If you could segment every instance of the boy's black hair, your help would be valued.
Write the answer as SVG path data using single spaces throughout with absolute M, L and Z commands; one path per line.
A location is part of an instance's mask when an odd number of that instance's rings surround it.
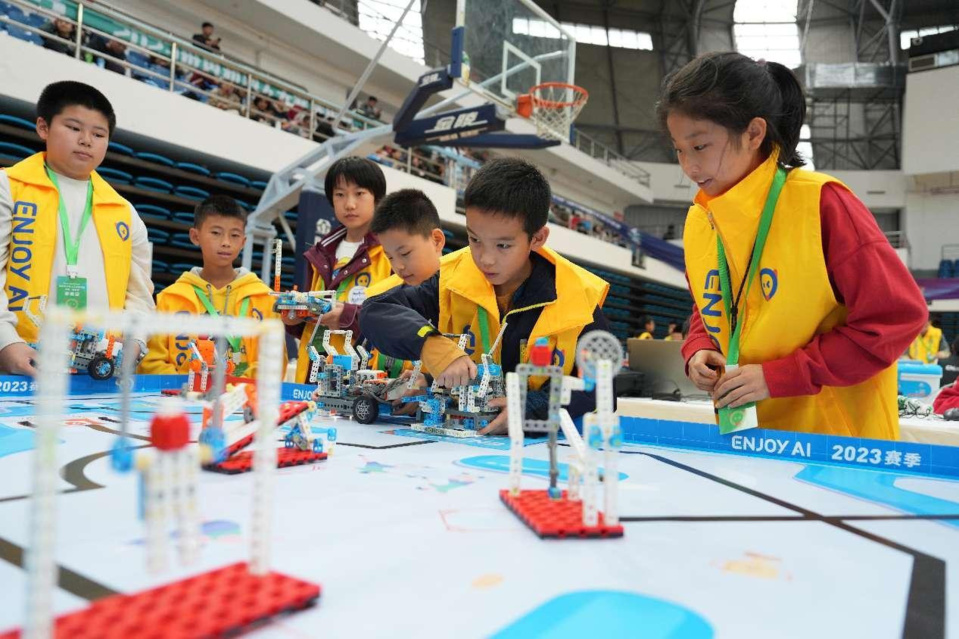
M 666 131 L 666 119 L 671 112 L 678 112 L 695 119 L 712 121 L 734 134 L 743 134 L 752 118 L 761 117 L 767 122 L 767 132 L 760 149 L 764 157 L 768 157 L 775 148 L 779 149 L 779 164 L 785 167 L 796 167 L 804 165 L 806 160 L 796 151 L 806 111 L 805 97 L 798 80 L 788 68 L 776 62 L 756 61 L 739 53 L 729 52 L 714 52 L 701 55 L 664 79 L 657 114 L 662 128 Z
M 100 112 L 107 119 L 109 135 L 112 137 L 116 124 L 116 117 L 112 105 L 103 93 L 91 86 L 80 82 L 66 80 L 52 83 L 43 89 L 36 105 L 37 117 L 42 119 L 50 126 L 55 116 L 61 114 L 64 109 L 71 106 L 80 106 Z
M 518 158 L 503 158 L 489 161 L 479 169 L 470 181 L 464 193 L 464 204 L 466 208 L 476 208 L 485 212 L 522 220 L 524 230 L 530 237 L 547 224 L 552 197 L 549 183 L 545 177 L 533 164 Z
M 197 205 L 194 212 L 194 228 L 200 229 L 204 221 L 210 216 L 221 216 L 242 220 L 245 226 L 247 219 L 247 214 L 246 210 L 242 208 L 236 200 L 230 196 L 217 194 L 210 196 Z
M 434 205 L 425 193 L 416 189 L 402 189 L 386 196 L 377 206 L 370 227 L 372 233 L 377 234 L 394 229 L 400 229 L 408 233 L 428 237 L 434 229 L 441 228 L 440 218 Z
M 644 314 L 639 317 L 639 325 L 641 326 L 643 331 L 646 331 L 646 326 L 654 319 L 650 315 Z
M 371 192 L 374 198 L 374 202 L 378 204 L 386 194 L 386 179 L 379 165 L 367 158 L 361 157 L 345 157 L 334 163 L 329 169 L 325 177 L 325 191 L 327 200 L 333 205 L 333 191 L 339 182 L 352 183 Z
M 371 95 L 369 95 L 367 101 L 371 100 L 375 102 L 378 102 L 378 98 L 375 96 Z
M 201 28 L 212 27 L 210 28 L 215 28 L 213 24 L 210 22 L 206 21 L 202 23 Z

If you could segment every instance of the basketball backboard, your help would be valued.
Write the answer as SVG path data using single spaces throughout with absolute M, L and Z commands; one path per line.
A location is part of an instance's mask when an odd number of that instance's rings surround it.
M 554 19 L 531 0 L 457 0 L 457 27 L 464 27 L 454 31 L 453 55 L 454 69 L 457 62 L 457 51 L 462 51 L 460 76 L 457 80 L 482 97 L 515 113 L 515 99 L 537 85 L 548 82 L 571 84 L 575 82 L 576 39 Z M 462 47 L 455 41 L 462 36 Z

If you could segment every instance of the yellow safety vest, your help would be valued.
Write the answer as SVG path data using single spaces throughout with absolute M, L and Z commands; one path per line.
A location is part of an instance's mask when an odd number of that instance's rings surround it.
M 13 203 L 10 254 L 7 261 L 5 290 L 10 310 L 16 313 L 18 334 L 27 342 L 36 342 L 39 331 L 23 312 L 30 297 L 51 296 L 50 285 L 59 229 L 59 193 L 45 172 L 45 153 L 38 153 L 6 169 Z M 93 204 L 92 217 L 102 250 L 109 308 L 120 309 L 124 308 L 132 260 L 132 243 L 131 236 L 132 206 L 94 171 L 90 177 L 93 187 Z
M 594 310 L 604 302 L 609 286 L 604 280 L 567 260 L 549 248 L 544 247 L 537 252 L 555 266 L 556 301 L 544 304 L 540 315 L 520 354 L 520 361 L 528 361 L 528 349 L 541 337 L 547 338 L 554 353 L 553 364 L 562 366 L 565 374 L 569 374 L 575 363 L 575 346 L 584 327 L 592 323 Z M 485 309 L 488 320 L 489 340 L 495 339 L 501 324 L 494 288 L 476 266 L 468 247 L 450 254 L 440 273 L 439 288 L 439 319 L 437 329 L 445 333 L 469 333 L 475 336 L 481 335 L 479 308 Z M 476 347 L 470 355 L 475 362 L 481 362 L 482 348 Z M 545 378 L 531 379 L 530 386 L 537 390 L 545 382 Z M 503 319 L 508 320 L 508 316 L 529 308 L 512 309 Z M 500 359 L 498 352 L 493 354 L 497 363 Z
M 742 329 L 740 365 L 756 364 L 784 357 L 807 345 L 813 337 L 844 324 L 848 310 L 837 301 L 830 284 L 822 244 L 820 220 L 820 195 L 823 184 L 840 182 L 829 176 L 804 170 L 791 170 L 782 189 L 760 264 L 759 283 L 749 290 L 741 315 Z M 717 232 L 722 239 L 729 265 L 730 279 L 736 291 L 743 278 L 758 229 L 760 215 L 776 169 L 775 154 L 723 195 L 708 200 L 700 191 L 688 212 L 684 234 L 684 244 L 687 274 L 705 329 L 720 351 L 728 353 L 729 320 L 725 315 L 717 267 Z M 757 406 L 760 427 L 848 436 L 893 439 L 899 438 L 896 368 L 895 364 L 862 383 L 846 387 L 823 387 L 817 395 L 762 400 Z

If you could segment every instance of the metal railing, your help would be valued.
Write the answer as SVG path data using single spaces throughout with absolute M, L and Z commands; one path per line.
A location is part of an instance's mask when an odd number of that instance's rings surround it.
M 11 31 L 18 29 L 51 48 L 57 45 L 64 53 L 160 88 L 316 141 L 322 142 L 338 134 L 382 126 L 380 122 L 353 110 L 334 129 L 330 124 L 340 106 L 248 65 L 236 61 L 131 17 L 100 2 L 77 1 L 74 7 L 60 4 L 57 11 L 28 0 L 4 0 L 25 14 L 43 16 L 48 22 L 42 25 L 0 14 L 0 21 Z M 461 194 L 473 173 L 482 163 L 485 153 L 444 147 L 401 147 L 385 146 L 370 158 L 402 171 L 450 186 Z M 612 149 L 579 131 L 575 131 L 572 140 L 575 147 L 645 185 L 649 186 L 649 174 L 633 165 Z M 348 18 L 349 0 L 335 0 L 325 3 L 316 1 L 328 9 L 336 4 Z M 448 53 L 436 48 L 435 55 L 448 57 Z
M 908 237 L 904 231 L 887 231 L 883 233 L 893 248 L 900 249 L 909 249 Z
M 603 143 L 596 140 L 574 126 L 570 140 L 570 144 L 582 152 L 596 159 L 601 160 L 615 170 L 635 180 L 644 186 L 650 187 L 650 173 L 638 167 L 624 156 Z

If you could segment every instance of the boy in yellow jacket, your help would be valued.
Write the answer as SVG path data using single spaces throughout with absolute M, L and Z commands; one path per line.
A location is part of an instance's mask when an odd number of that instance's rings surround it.
M 36 129 L 47 149 L 0 172 L 0 372 L 34 376 L 36 352 L 27 344 L 37 342 L 39 328 L 30 320 L 29 313 L 38 314 L 40 298 L 45 296 L 49 304 L 65 304 L 97 311 L 116 310 L 151 312 L 154 308 L 150 270 L 150 250 L 146 228 L 133 207 L 96 173 L 106 154 L 108 144 L 116 125 L 116 116 L 108 99 L 94 87 L 79 82 L 63 81 L 47 85 L 38 100 Z M 135 343 L 129 356 L 138 358 L 146 344 Z
M 246 213 L 232 197 L 215 194 L 197 206 L 190 236 L 192 243 L 200 247 L 204 266 L 185 271 L 177 281 L 158 294 L 157 309 L 162 312 L 252 317 L 260 320 L 277 316 L 273 311 L 272 291 L 253 272 L 233 266 L 245 241 Z M 181 374 L 189 372 L 191 340 L 196 336 L 171 334 L 154 336 L 150 341 L 148 355 L 140 365 L 140 372 L 147 374 Z M 256 339 L 228 338 L 228 351 L 236 366 L 234 376 L 255 378 L 257 363 Z
M 502 324 L 506 324 L 500 346 L 493 356 L 505 372 L 512 372 L 519 363 L 528 361 L 528 346 L 543 336 L 553 350 L 553 361 L 571 375 L 575 364 L 575 347 L 581 333 L 609 327 L 601 310 L 609 284 L 565 259 L 545 246 L 551 193 L 547 179 L 532 165 L 518 158 L 492 160 L 476 173 L 465 191 L 466 222 L 469 246 L 445 257 L 439 273 L 416 287 L 399 287 L 367 300 L 360 312 L 360 326 L 372 344 L 386 354 L 408 360 L 420 359 L 442 387 L 465 384 L 477 374 L 476 363 L 488 351 Z M 532 384 L 527 396 L 526 414 L 529 418 L 544 419 L 549 393 L 542 384 Z M 590 411 L 595 404 L 589 394 L 575 391 L 568 409 L 573 418 Z M 479 434 L 501 434 L 507 429 L 505 410 Z M 465 353 L 441 333 L 468 333 L 472 337 Z

